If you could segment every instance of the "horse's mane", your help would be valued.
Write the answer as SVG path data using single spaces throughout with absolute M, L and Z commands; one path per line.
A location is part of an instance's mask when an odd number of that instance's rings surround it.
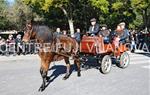
M 46 30 L 53 32 L 54 32 L 54 30 L 46 25 L 41 25 L 36 24 L 32 25 L 33 29 L 39 31 L 42 29 L 45 29 L 42 31 L 46 31 L 44 30 L 48 31 Z
M 34 33 L 35 31 L 36 33 L 37 38 L 43 40 L 45 42 L 49 42 L 50 40 L 50 42 L 54 39 L 53 32 L 54 34 L 54 30 L 45 25 L 32 25 Z

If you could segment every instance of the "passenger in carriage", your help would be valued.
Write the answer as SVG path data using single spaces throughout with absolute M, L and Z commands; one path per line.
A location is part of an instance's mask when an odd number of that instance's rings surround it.
M 98 24 L 97 23 L 95 18 L 93 18 L 90 20 L 91 24 L 91 25 L 88 32 L 86 33 L 89 34 L 90 36 L 94 36 L 98 34 L 100 29 L 100 25 Z
M 108 44 L 109 42 L 110 44 L 110 31 L 111 30 L 107 29 L 107 25 L 103 25 L 100 31 L 99 30 L 99 35 L 103 37 L 104 41 L 104 43 Z
M 120 36 L 119 35 L 115 35 L 115 37 L 113 39 L 113 43 L 115 47 L 116 50 L 118 50 L 119 46 Z
M 127 25 L 123 22 L 121 23 L 117 26 L 117 28 L 113 34 L 114 35 L 120 35 L 120 43 L 121 43 L 125 44 L 130 35 L 128 30 L 125 26 Z

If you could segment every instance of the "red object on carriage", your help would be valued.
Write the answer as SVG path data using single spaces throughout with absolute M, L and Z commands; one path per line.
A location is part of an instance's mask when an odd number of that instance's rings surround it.
M 82 40 L 80 44 L 80 56 L 81 56 L 80 58 L 83 64 L 84 63 L 89 59 L 87 58 L 91 55 L 92 58 L 94 55 L 97 61 L 99 65 L 100 63 L 100 71 L 104 74 L 106 74 L 110 72 L 112 64 L 112 59 L 114 58 L 116 63 L 120 68 L 124 68 L 128 67 L 130 60 L 128 53 L 126 52 L 128 49 L 126 45 L 127 44 L 119 44 L 119 47 L 116 48 L 114 44 L 115 43 L 109 42 L 111 43 L 104 43 L 104 40 L 102 36 L 92 36 L 94 37 L 88 36 L 83 36 Z

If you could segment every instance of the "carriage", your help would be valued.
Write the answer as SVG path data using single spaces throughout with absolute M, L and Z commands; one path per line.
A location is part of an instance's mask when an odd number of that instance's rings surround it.
M 112 42 L 106 41 L 105 43 L 105 37 L 99 36 L 83 36 L 82 40 L 80 44 L 80 48 L 77 47 L 79 46 L 76 40 L 70 37 L 65 36 L 55 37 L 54 37 L 53 33 L 49 28 L 48 26 L 38 26 L 29 24 L 27 27 L 26 31 L 22 40 L 23 42 L 27 43 L 31 40 L 36 40 L 36 42 L 41 44 L 42 45 L 46 42 L 45 46 L 41 46 L 40 46 L 38 55 L 41 59 L 41 63 L 40 72 L 42 79 L 43 79 L 42 84 L 39 89 L 39 91 L 44 91 L 47 86 L 50 82 L 48 82 L 53 80 L 48 80 L 51 78 L 47 76 L 49 69 L 50 64 L 54 61 L 54 57 L 57 56 L 57 57 L 62 56 L 66 64 L 66 73 L 64 77 L 63 78 L 64 80 L 68 79 L 71 73 L 70 72 L 70 67 L 71 65 L 69 61 L 69 56 L 70 58 L 73 54 L 74 63 L 77 67 L 77 76 L 80 77 L 81 75 L 80 64 L 81 62 L 84 63 L 89 60 L 87 58 L 91 56 L 96 59 L 100 66 L 100 71 L 105 74 L 110 72 L 112 64 L 112 58 L 116 58 L 115 59 L 117 62 L 119 67 L 124 68 L 126 68 L 129 64 L 130 61 L 128 53 L 126 52 L 128 49 L 126 46 L 126 44 L 120 44 L 118 48 L 116 49 Z M 107 34 L 105 35 L 106 37 L 109 33 L 104 32 Z M 47 45 L 48 42 L 51 45 Z M 50 77 L 54 77 L 55 79 L 55 75 Z M 48 48 L 46 48 L 46 46 L 50 47 Z M 78 53 L 78 49 L 80 49 L 79 51 Z M 79 52 L 79 56 L 78 54 Z
M 110 41 L 111 42 L 105 41 L 105 37 L 103 36 L 83 36 L 82 40 L 80 44 L 80 59 L 82 64 L 85 65 L 89 58 L 90 57 L 94 58 L 98 64 L 99 70 L 104 74 L 106 74 L 110 72 L 112 65 L 112 63 L 115 63 L 118 67 L 123 68 L 129 67 L 128 66 L 130 62 L 129 54 L 127 53 L 128 47 L 127 49 L 127 44 L 122 44 L 120 43 L 118 48 L 116 48 L 114 44 Z

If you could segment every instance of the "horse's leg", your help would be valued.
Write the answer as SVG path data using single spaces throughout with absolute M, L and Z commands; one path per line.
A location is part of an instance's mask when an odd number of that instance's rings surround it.
M 75 63 L 77 67 L 77 76 L 80 77 L 81 75 L 80 64 L 80 60 L 79 59 L 75 59 L 74 61 L 74 65 Z
M 41 64 L 40 73 L 43 81 L 41 87 L 40 86 L 39 91 L 43 91 L 45 89 L 47 80 L 48 79 L 47 75 L 49 68 L 50 63 L 52 60 L 52 55 L 50 58 L 50 55 L 45 54 L 45 56 L 41 58 Z
M 66 64 L 66 68 L 67 66 L 65 77 L 64 75 L 63 80 L 65 80 L 69 78 L 70 74 L 70 66 L 69 57 L 65 57 L 64 59 Z
M 44 70 L 41 66 L 40 71 L 40 72 L 43 82 L 42 80 L 42 84 L 40 88 L 39 87 L 39 91 L 43 91 L 45 88 L 46 82 L 47 72 L 45 71 Z

